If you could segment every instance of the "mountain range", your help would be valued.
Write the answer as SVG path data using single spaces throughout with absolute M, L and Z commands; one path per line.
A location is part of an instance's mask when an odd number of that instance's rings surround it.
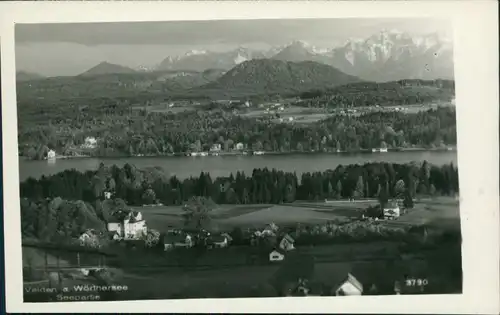
M 454 79 L 453 46 L 450 41 L 436 34 L 430 34 L 423 36 L 414 36 L 394 30 L 384 30 L 367 38 L 361 39 L 350 39 L 343 44 L 330 49 L 322 49 L 311 45 L 303 41 L 294 41 L 286 45 L 263 50 L 250 49 L 241 47 L 229 51 L 219 52 L 203 50 L 192 50 L 181 56 L 169 56 L 156 65 L 147 66 L 143 65 L 135 69 L 106 62 L 101 63 L 79 75 L 85 77 L 106 74 L 119 74 L 173 72 L 196 72 L 201 73 L 207 70 L 227 71 L 244 62 L 255 59 L 268 59 L 293 62 L 312 61 L 331 66 L 349 75 L 355 76 L 367 81 L 384 82 L 405 79 Z M 43 76 L 22 71 L 18 73 L 18 81 L 25 81 L 30 79 L 39 79 Z
M 242 62 L 253 59 L 260 59 L 267 58 L 277 60 L 297 62 L 302 61 L 314 61 L 332 66 L 348 74 L 367 80 L 380 82 L 404 79 L 453 79 L 454 75 L 453 62 L 453 48 L 450 41 L 435 34 L 431 34 L 423 36 L 414 36 L 394 30 L 388 31 L 384 30 L 365 39 L 350 39 L 344 44 L 332 49 L 321 49 L 301 41 L 295 41 L 283 47 L 277 47 L 261 51 L 239 47 L 234 50 L 223 52 L 199 51 L 191 51 L 182 56 L 166 57 L 154 70 L 180 70 L 203 71 L 210 68 L 229 70 Z

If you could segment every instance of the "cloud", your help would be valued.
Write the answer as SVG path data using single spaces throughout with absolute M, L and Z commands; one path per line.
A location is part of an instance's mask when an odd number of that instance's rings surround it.
M 353 36 L 368 36 L 385 28 L 395 28 L 410 32 L 421 32 L 426 30 L 430 32 L 446 32 L 446 23 L 425 19 L 323 19 L 283 19 L 279 20 L 240 20 L 145 22 L 80 23 L 65 24 L 16 24 L 16 41 L 20 43 L 31 42 L 66 42 L 82 44 L 87 46 L 104 45 L 189 45 L 216 44 L 234 44 L 241 45 L 247 43 L 257 42 L 275 45 L 298 39 L 307 40 L 312 42 L 339 39 L 346 39 Z

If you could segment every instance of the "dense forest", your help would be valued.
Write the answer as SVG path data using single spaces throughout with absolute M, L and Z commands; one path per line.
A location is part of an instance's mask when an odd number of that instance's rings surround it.
M 402 81 L 382 83 L 369 82 L 353 83 L 329 89 L 318 89 L 306 92 L 300 94 L 300 98 L 304 100 L 303 105 L 314 107 L 322 106 L 331 107 L 335 107 L 350 106 L 355 107 L 374 106 L 378 105 L 383 106 L 388 106 L 392 105 L 397 106 L 428 103 L 441 101 L 448 102 L 455 98 L 455 90 L 454 81 L 442 80 L 427 81 L 421 80 L 400 80 Z
M 118 108 L 108 109 L 104 113 L 76 110 L 69 114 L 48 113 L 48 124 L 26 121 L 19 129 L 19 154 L 32 159 L 42 159 L 50 147 L 62 155 L 73 155 L 88 136 L 96 137 L 99 141 L 99 147 L 88 154 L 97 156 L 156 155 L 191 152 L 208 151 L 212 145 L 218 143 L 224 151 L 231 151 L 237 143 L 244 143 L 250 150 L 282 152 L 308 152 L 353 151 L 378 147 L 401 148 L 414 146 L 427 148 L 456 144 L 456 109 L 447 107 L 417 113 L 385 112 L 375 112 L 363 114 L 359 116 L 333 116 L 313 124 L 274 123 L 270 118 L 251 118 L 243 117 L 221 109 L 173 113 L 138 111 L 130 111 Z
M 276 204 L 298 200 L 322 200 L 326 198 L 373 198 L 379 195 L 382 191 L 392 197 L 407 191 L 413 196 L 420 194 L 441 194 L 452 195 L 458 191 L 458 170 L 453 164 L 437 166 L 425 162 L 420 164 L 415 163 L 409 164 L 371 163 L 360 165 L 339 166 L 334 170 L 312 173 L 305 173 L 300 177 L 294 173 L 265 169 L 256 169 L 249 175 L 239 172 L 226 177 L 211 178 L 210 173 L 201 173 L 199 177 L 192 177 L 181 180 L 174 176 L 170 178 L 163 169 L 157 167 L 140 169 L 128 164 L 121 168 L 116 166 L 106 167 L 102 164 L 97 171 L 88 171 L 84 173 L 74 170 L 69 170 L 50 176 L 37 179 L 30 178 L 20 184 L 21 196 L 34 200 L 59 197 L 69 200 L 81 200 L 92 203 L 97 199 L 102 199 L 105 191 L 113 192 L 116 198 L 121 198 L 131 205 L 153 204 L 159 202 L 167 205 L 180 204 L 194 196 L 208 197 L 220 204 L 239 204 L 272 203 Z

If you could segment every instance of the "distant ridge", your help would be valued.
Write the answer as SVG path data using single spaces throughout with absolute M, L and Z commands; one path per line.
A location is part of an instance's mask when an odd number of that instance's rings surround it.
M 362 81 L 361 79 L 344 73 L 339 70 L 327 65 L 311 61 L 294 62 L 266 59 L 253 59 L 255 60 L 246 61 L 234 67 L 219 78 L 203 87 L 207 89 L 216 89 L 238 91 L 254 94 L 281 93 L 303 91 L 313 88 L 325 87 L 332 87 Z
M 131 74 L 139 72 L 131 68 L 107 62 L 101 62 L 99 64 L 84 72 L 77 76 L 91 76 L 111 74 Z
M 45 77 L 39 74 L 31 72 L 23 71 L 20 71 L 16 72 L 16 81 L 28 81 L 35 80 L 44 79 Z

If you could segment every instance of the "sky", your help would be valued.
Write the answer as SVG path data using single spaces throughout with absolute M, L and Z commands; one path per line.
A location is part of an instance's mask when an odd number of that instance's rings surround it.
M 233 49 L 239 46 L 258 49 L 263 49 L 286 44 L 295 40 L 302 40 L 320 47 L 331 48 L 341 44 L 351 38 L 365 38 L 383 30 L 397 30 L 416 35 L 435 33 L 451 38 L 451 26 L 447 21 L 423 19 L 368 19 L 311 19 L 190 21 L 146 22 L 82 23 L 64 24 L 17 24 L 15 32 L 16 40 L 16 70 L 33 72 L 47 76 L 74 75 L 83 72 L 101 62 L 105 61 L 131 67 L 152 66 L 159 63 L 168 56 L 175 56 L 191 50 L 202 50 L 223 51 Z

